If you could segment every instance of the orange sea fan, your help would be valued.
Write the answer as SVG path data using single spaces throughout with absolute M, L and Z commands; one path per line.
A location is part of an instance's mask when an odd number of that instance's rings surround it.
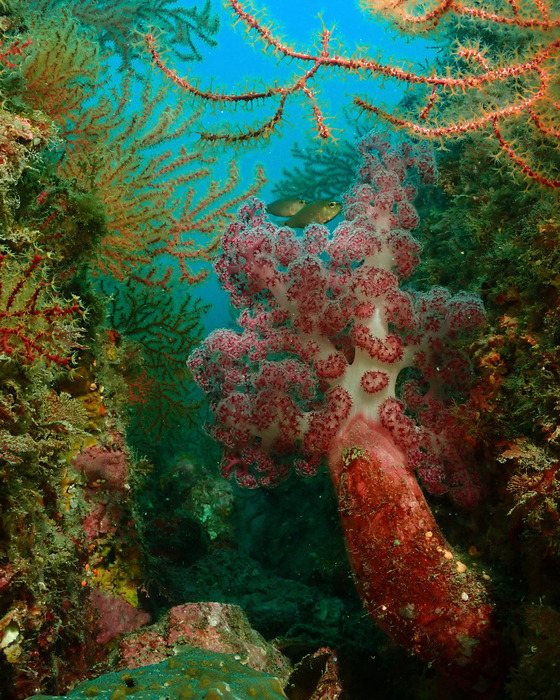
M 33 107 L 47 113 L 59 127 L 58 174 L 75 182 L 78 187 L 97 196 L 105 206 L 108 233 L 102 241 L 94 271 L 121 281 L 133 279 L 148 285 L 164 285 L 175 268 L 182 280 L 191 283 L 201 280 L 208 272 L 202 263 L 211 259 L 218 244 L 219 233 L 239 202 L 260 190 L 265 181 L 262 167 L 257 170 L 253 183 L 243 190 L 235 162 L 230 163 L 227 174 L 222 178 L 218 172 L 219 160 L 192 143 L 200 113 L 185 108 L 181 101 L 173 100 L 164 88 L 153 88 L 147 82 L 142 85 L 130 74 L 110 87 L 106 61 L 96 41 L 65 13 L 58 13 L 45 22 L 36 21 L 32 29 L 33 47 L 19 68 L 26 82 L 25 98 Z M 45 210 L 45 221 L 51 212 Z

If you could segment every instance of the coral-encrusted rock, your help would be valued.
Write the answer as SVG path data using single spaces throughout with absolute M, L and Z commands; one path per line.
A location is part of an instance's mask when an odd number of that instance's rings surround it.
M 125 453 L 118 449 L 108 449 L 97 446 L 90 446 L 74 457 L 73 464 L 79 472 L 83 473 L 87 480 L 88 485 L 99 484 L 109 490 L 124 490 L 129 470 Z
M 285 681 L 292 670 L 288 660 L 256 631 L 252 629 L 243 610 L 235 605 L 212 602 L 201 602 L 175 606 L 157 623 L 123 639 L 120 644 L 120 668 L 131 668 L 141 665 L 155 663 L 169 657 L 173 656 L 178 646 L 186 645 L 232 655 L 251 668 L 271 674 Z

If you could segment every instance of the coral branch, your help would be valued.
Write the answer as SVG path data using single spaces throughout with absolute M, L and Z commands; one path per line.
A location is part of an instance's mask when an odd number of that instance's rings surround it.
M 27 365 L 43 362 L 48 366 L 66 367 L 70 364 L 73 352 L 80 347 L 79 342 L 80 331 L 76 326 L 76 321 L 85 315 L 76 297 L 69 301 L 58 298 L 48 278 L 48 257 L 37 250 L 31 260 L 18 258 L 8 251 L 0 251 L 0 349 L 4 356 Z
M 216 253 L 220 231 L 243 199 L 259 192 L 265 180 L 262 168 L 257 167 L 253 183 L 242 189 L 238 170 L 232 158 L 225 176 L 215 173 L 222 163 L 193 144 L 201 113 L 187 109 L 182 101 L 174 100 L 164 88 L 154 90 L 147 81 L 139 93 L 139 108 L 133 112 L 129 107 L 136 84 L 130 76 L 117 84 L 112 92 L 100 90 L 100 75 L 105 64 L 98 47 L 75 21 L 62 14 L 35 26 L 41 37 L 21 67 L 29 92 L 26 96 L 34 107 L 48 113 L 58 125 L 64 145 L 59 154 L 58 174 L 75 181 L 84 191 L 103 201 L 108 232 L 102 239 L 94 269 L 96 274 L 108 276 L 125 283 L 130 279 L 141 282 L 147 287 L 165 287 L 173 274 L 191 284 L 201 281 L 209 271 L 205 265 Z M 38 203 L 42 205 L 41 227 L 46 239 L 57 234 L 58 216 L 66 216 L 63 206 L 56 209 L 56 199 L 45 194 Z
M 211 0 L 204 0 L 201 6 L 184 7 L 175 0 L 21 0 L 23 4 L 28 2 L 32 10 L 46 16 L 60 10 L 70 14 L 83 26 L 93 31 L 97 36 L 98 42 L 102 48 L 120 59 L 122 68 L 136 70 L 139 51 L 135 35 L 137 31 L 150 29 L 150 31 L 165 32 L 168 49 L 175 59 L 188 62 L 201 61 L 202 55 L 199 44 L 213 48 L 217 45 L 216 38 L 220 24 L 218 14 L 214 11 Z
M 0 47 L 0 63 L 2 63 L 9 68 L 14 68 L 16 64 L 13 63 L 7 58 L 12 56 L 23 55 L 25 49 L 33 43 L 30 38 L 22 42 L 18 39 L 15 39 L 7 49 L 4 49 L 4 41 L 1 42 Z
M 280 58 L 295 61 L 300 69 L 299 76 L 258 90 L 244 89 L 237 92 L 217 92 L 201 89 L 195 80 L 181 77 L 164 63 L 152 33 L 144 37 L 155 66 L 175 84 L 203 103 L 228 107 L 240 104 L 248 107 L 282 98 L 273 118 L 235 133 L 231 130 L 201 134 L 202 138 L 213 143 L 247 143 L 271 136 L 283 123 L 288 100 L 301 96 L 309 105 L 316 135 L 323 141 L 333 139 L 332 129 L 327 125 L 324 108 L 317 105 L 316 96 L 321 90 L 311 85 L 324 80 L 325 69 L 340 75 L 356 75 L 368 79 L 394 80 L 405 86 L 417 87 L 423 93 L 408 114 L 388 112 L 366 96 L 354 96 L 353 105 L 373 116 L 420 137 L 441 139 L 482 132 L 494 137 L 501 153 L 525 176 L 543 186 L 557 188 L 559 179 L 547 174 L 548 165 L 538 161 L 543 155 L 532 155 L 530 164 L 513 142 L 544 138 L 551 151 L 558 148 L 558 111 L 554 95 L 560 42 L 558 35 L 560 19 L 554 9 L 543 2 L 521 9 L 514 6 L 502 12 L 495 7 L 472 6 L 448 0 L 422 6 L 414 0 L 393 3 L 382 0 L 363 0 L 364 11 L 386 14 L 401 31 L 436 33 L 448 55 L 447 61 L 425 69 L 414 69 L 370 56 L 360 48 L 351 56 L 344 47 L 335 47 L 331 31 L 323 27 L 317 44 L 311 50 L 297 50 L 279 38 L 279 32 L 246 2 L 227 0 L 232 16 L 262 48 Z M 479 42 L 463 44 L 460 19 L 469 17 L 481 36 L 496 28 L 488 52 L 479 49 Z M 499 121 L 498 128 L 509 132 L 503 140 L 499 138 L 495 126 Z M 528 121 L 532 126 L 532 133 L 519 135 Z
M 191 426 L 195 420 L 200 402 L 193 394 L 194 386 L 189 376 L 186 360 L 193 348 L 202 338 L 202 318 L 209 307 L 188 293 L 187 289 L 179 287 L 172 295 L 157 286 L 150 288 L 143 283 L 135 284 L 130 282 L 125 286 L 121 286 L 117 294 L 113 295 L 108 306 L 108 321 L 118 337 L 132 342 L 137 357 L 128 362 L 130 369 L 124 373 L 129 392 L 128 404 L 133 417 L 130 432 L 148 437 L 152 443 L 160 440 L 167 430 L 174 429 L 181 424 Z

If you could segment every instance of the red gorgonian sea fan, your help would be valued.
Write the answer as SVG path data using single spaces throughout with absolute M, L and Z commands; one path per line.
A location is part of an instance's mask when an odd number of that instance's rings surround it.
M 323 25 L 313 46 L 296 47 L 282 36 L 281 30 L 248 0 L 225 0 L 234 24 L 240 24 L 255 45 L 278 58 L 295 63 L 299 68 L 289 77 L 260 86 L 218 91 L 202 84 L 191 74 L 181 76 L 165 62 L 153 34 L 145 34 L 146 47 L 155 67 L 190 97 L 213 108 L 225 109 L 263 104 L 270 107 L 269 114 L 252 125 L 242 126 L 239 117 L 227 128 L 205 131 L 200 136 L 208 142 L 245 144 L 271 137 L 286 122 L 289 103 L 300 98 L 307 107 L 314 133 L 322 140 L 331 140 L 335 131 L 325 105 L 325 80 L 356 75 L 363 78 L 366 88 L 352 99 L 353 105 L 369 115 L 417 137 L 443 140 L 473 134 L 488 134 L 496 149 L 519 173 L 543 186 L 557 189 L 560 185 L 557 151 L 560 139 L 558 82 L 556 78 L 560 53 L 560 18 L 556 4 L 540 0 L 521 3 L 496 0 L 469 3 L 456 0 L 362 0 L 361 5 L 366 15 L 381 15 L 405 35 L 427 34 L 438 45 L 438 56 L 428 66 L 408 64 L 402 56 L 390 57 L 377 55 L 375 39 L 363 47 L 352 47 L 334 40 L 334 30 Z M 379 88 L 367 90 L 367 84 L 376 79 L 415 89 L 415 100 L 402 102 L 402 109 L 388 111 L 382 107 Z
M 67 367 L 71 364 L 73 352 L 79 348 L 80 329 L 78 323 L 86 314 L 76 296 L 68 300 L 59 297 L 49 276 L 49 255 L 38 250 L 28 256 L 20 257 L 5 249 L 0 249 L 0 358 L 18 361 L 25 365 L 43 363 L 49 366 Z

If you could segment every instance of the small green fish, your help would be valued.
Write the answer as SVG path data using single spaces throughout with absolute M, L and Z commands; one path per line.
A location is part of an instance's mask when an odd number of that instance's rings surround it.
M 338 215 L 342 208 L 342 204 L 336 201 L 319 199 L 307 204 L 285 222 L 285 225 L 294 228 L 303 228 L 309 224 L 314 223 L 327 223 Z
M 307 204 L 307 200 L 296 198 L 282 198 L 273 202 L 267 206 L 267 212 L 275 216 L 284 217 L 290 217 L 298 212 Z

